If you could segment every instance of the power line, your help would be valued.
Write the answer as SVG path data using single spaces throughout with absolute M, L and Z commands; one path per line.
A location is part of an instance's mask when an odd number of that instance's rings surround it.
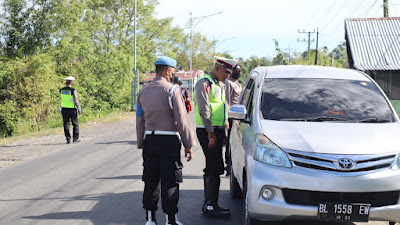
M 347 1 L 348 0 L 345 0 L 340 8 L 327 24 L 327 25 L 331 24 L 332 21 L 336 18 L 337 18 L 337 16 L 339 13 L 339 11 L 340 13 L 345 5 L 346 5 Z M 324 29 L 321 29 L 322 32 Z
M 373 4 L 364 15 L 363 17 L 366 17 L 368 14 L 376 4 L 378 0 L 375 0 L 375 2 Z

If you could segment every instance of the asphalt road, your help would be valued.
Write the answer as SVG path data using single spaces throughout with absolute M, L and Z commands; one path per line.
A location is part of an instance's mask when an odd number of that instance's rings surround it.
M 111 134 L 72 145 L 65 150 L 37 159 L 14 165 L 0 170 L 0 225 L 46 225 L 62 224 L 125 225 L 143 225 L 145 221 L 141 202 L 142 198 L 143 183 L 141 180 L 142 166 L 141 151 L 136 148 L 135 128 L 132 126 L 126 129 L 116 131 Z M 243 207 L 240 200 L 232 200 L 229 195 L 229 180 L 223 176 L 220 197 L 220 206 L 230 206 L 232 215 L 229 219 L 211 219 L 203 217 L 200 210 L 203 199 L 203 192 L 202 169 L 204 165 L 204 158 L 201 149 L 196 147 L 193 161 L 184 164 L 184 182 L 181 186 L 181 192 L 179 219 L 186 225 L 243 225 Z M 300 224 L 315 225 L 338 225 L 342 223 L 328 223 L 305 221 L 293 221 L 276 223 L 282 225 L 296 225 Z M 165 224 L 165 218 L 160 209 L 157 215 L 159 224 Z M 372 222 L 368 224 L 380 225 L 387 224 L 387 222 Z

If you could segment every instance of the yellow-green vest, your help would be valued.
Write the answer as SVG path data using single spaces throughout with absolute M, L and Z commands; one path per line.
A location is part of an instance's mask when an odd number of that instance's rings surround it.
M 60 91 L 61 99 L 61 107 L 64 108 L 75 108 L 75 103 L 73 97 L 73 95 L 74 89 L 67 87 L 66 88 L 62 88 Z
M 207 79 L 210 84 L 211 84 L 211 88 L 209 98 L 209 103 L 212 125 L 213 126 L 224 126 L 225 122 L 226 110 L 225 89 L 225 85 L 220 86 L 214 80 L 211 76 L 207 74 L 201 79 Z M 196 125 L 202 127 L 200 126 L 204 126 L 202 119 L 199 113 L 198 104 L 197 100 L 196 103 Z

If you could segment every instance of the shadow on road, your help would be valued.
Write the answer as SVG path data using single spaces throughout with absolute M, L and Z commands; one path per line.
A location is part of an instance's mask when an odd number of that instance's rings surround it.
M 128 192 L 124 193 L 108 193 L 100 195 L 90 196 L 77 196 L 68 200 L 74 201 L 89 200 L 94 200 L 98 203 L 89 211 L 56 212 L 40 215 L 31 215 L 22 217 L 25 219 L 34 220 L 89 220 L 92 224 L 97 225 L 123 224 L 130 225 L 143 225 L 145 222 L 144 211 L 141 204 L 142 196 L 142 192 Z M 234 200 L 230 198 L 228 191 L 221 191 L 220 196 L 222 206 L 229 206 L 233 215 L 228 219 L 219 219 L 207 218 L 202 215 L 201 209 L 203 198 L 203 190 L 181 190 L 181 194 L 179 206 L 180 211 L 179 214 L 180 221 L 187 225 L 243 225 L 243 205 L 241 200 Z M 326 223 L 315 221 L 286 221 L 277 223 L 261 223 L 259 224 L 278 225 L 343 225 L 343 223 Z M 157 220 L 159 224 L 165 224 L 165 218 L 160 208 L 157 212 Z M 68 199 L 61 199 L 65 201 Z
M 138 143 L 135 141 L 116 141 L 112 142 L 99 142 L 94 144 L 109 145 L 113 144 L 116 145 L 114 144 L 127 145 L 125 144 L 131 145 L 135 145 Z

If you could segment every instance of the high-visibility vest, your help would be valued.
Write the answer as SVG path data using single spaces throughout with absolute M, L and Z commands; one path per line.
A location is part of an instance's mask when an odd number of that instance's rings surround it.
M 65 87 L 65 88 L 60 89 L 61 101 L 61 107 L 64 108 L 75 108 L 75 104 L 73 96 L 74 95 L 74 91 L 75 89 L 69 87 Z
M 225 122 L 226 109 L 225 90 L 225 86 L 223 85 L 222 87 L 217 84 L 211 76 L 207 74 L 207 75 L 202 78 L 203 79 L 207 79 L 211 87 L 209 98 L 209 103 L 212 125 L 213 126 L 224 126 Z M 199 113 L 198 104 L 197 100 L 196 102 L 196 124 L 199 128 L 200 127 L 204 126 L 202 119 Z

